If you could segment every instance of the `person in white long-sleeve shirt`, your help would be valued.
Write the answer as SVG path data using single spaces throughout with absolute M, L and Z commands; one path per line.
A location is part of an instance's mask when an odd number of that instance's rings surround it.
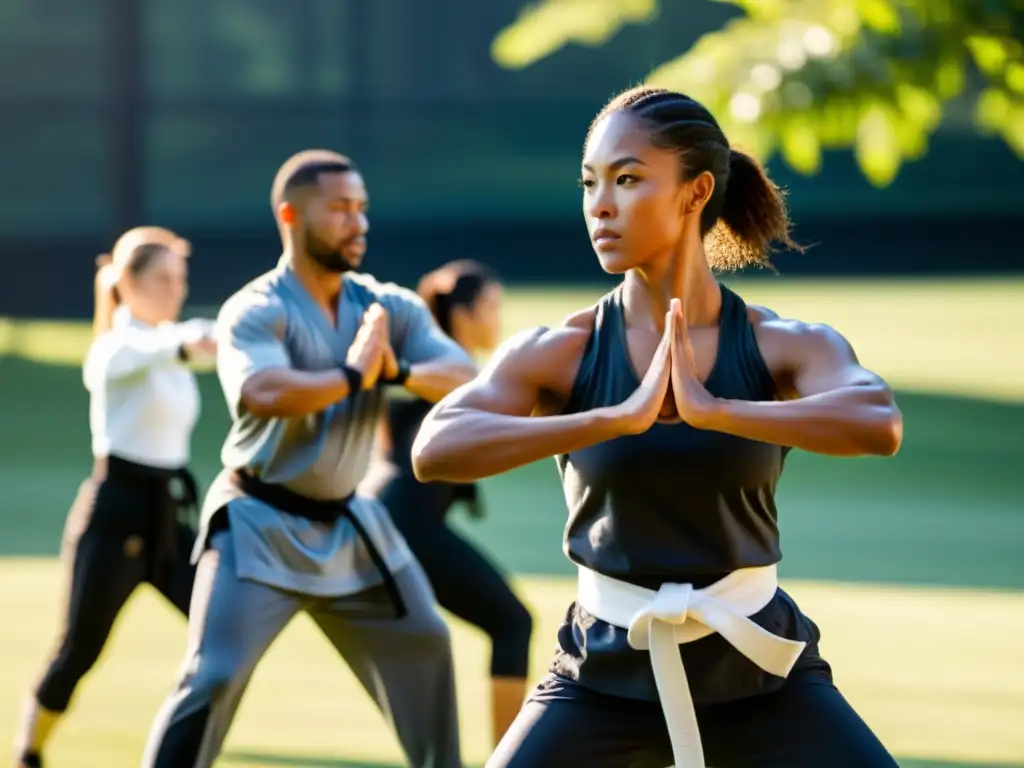
M 211 320 L 177 321 L 187 293 L 188 243 L 167 229 L 141 226 L 122 235 L 109 256 L 101 257 L 96 280 L 95 337 L 84 362 L 83 379 L 90 396 L 90 422 L 95 469 L 81 486 L 66 523 L 62 550 L 70 580 L 64 626 L 55 654 L 27 703 L 24 720 L 16 742 L 16 766 L 39 768 L 48 735 L 69 704 L 78 683 L 95 662 L 124 603 L 140 583 L 148 582 L 182 613 L 187 614 L 194 574 L 189 558 L 195 537 L 196 482 L 187 469 L 191 434 L 200 410 L 199 392 L 188 362 L 211 362 L 216 351 Z

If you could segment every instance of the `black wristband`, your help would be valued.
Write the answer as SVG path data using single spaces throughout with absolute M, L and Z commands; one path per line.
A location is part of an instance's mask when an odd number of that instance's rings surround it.
M 187 363 L 190 359 L 190 355 L 187 348 L 184 344 L 180 344 L 177 351 L 177 359 L 183 363 Z
M 398 370 L 396 375 L 391 379 L 389 379 L 387 383 L 397 385 L 404 385 L 410 377 L 411 367 L 407 361 L 399 359 L 398 362 Z
M 347 381 L 349 389 L 349 394 L 352 395 L 362 390 L 363 386 L 363 373 L 354 368 L 346 364 L 341 366 L 341 370 Z

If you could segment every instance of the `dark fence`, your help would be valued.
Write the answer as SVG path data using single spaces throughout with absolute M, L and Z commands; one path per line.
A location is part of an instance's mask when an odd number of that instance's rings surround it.
M 370 269 L 406 282 L 442 259 L 470 255 L 492 262 L 512 281 L 599 281 L 583 232 L 576 181 L 580 146 L 589 119 L 603 100 L 729 17 L 732 7 L 719 3 L 671 3 L 656 25 L 626 29 L 601 51 L 576 46 L 521 72 L 503 72 L 488 59 L 493 34 L 515 16 L 522 0 L 144 0 L 0 0 L 0 253 L 8 269 L 0 287 L 0 315 L 77 316 L 88 312 L 91 261 L 123 227 L 153 222 L 177 228 L 196 242 L 196 300 L 215 302 L 258 269 L 273 263 L 278 248 L 268 202 L 270 181 L 281 160 L 303 147 L 326 146 L 351 154 L 366 173 L 373 201 Z M 893 186 L 879 192 L 862 179 L 849 154 L 829 156 L 821 175 L 806 180 L 773 163 L 776 178 L 789 189 L 800 238 L 822 244 L 808 255 L 779 261 L 787 273 L 1003 272 L 1020 268 L 1024 179 L 1019 162 L 1001 143 L 974 135 L 966 108 L 955 104 L 928 157 L 906 168 Z

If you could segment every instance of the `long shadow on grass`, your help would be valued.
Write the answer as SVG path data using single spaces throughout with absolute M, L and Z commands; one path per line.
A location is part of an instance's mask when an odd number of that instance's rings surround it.
M 335 758 L 308 756 L 300 757 L 260 753 L 238 752 L 230 752 L 222 756 L 221 762 L 227 765 L 236 764 L 244 764 L 277 767 L 300 768 L 404 768 L 402 764 L 390 763 L 357 761 Z M 916 760 L 907 758 L 898 761 L 901 768 L 1024 768 L 1024 763 L 1014 764 L 1005 764 L 971 763 Z

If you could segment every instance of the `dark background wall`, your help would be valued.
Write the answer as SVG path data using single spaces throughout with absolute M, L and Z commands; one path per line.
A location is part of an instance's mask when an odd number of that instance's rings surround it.
M 89 281 L 94 257 L 125 227 L 152 222 L 178 229 L 194 242 L 194 298 L 201 303 L 217 302 L 249 276 L 273 263 L 279 250 L 268 202 L 270 181 L 282 160 L 298 149 L 324 145 L 353 155 L 367 176 L 373 201 L 370 269 L 381 276 L 407 282 L 445 258 L 472 255 L 492 263 L 514 282 L 600 282 L 583 230 L 576 183 L 580 146 L 588 121 L 604 100 L 729 18 L 732 7 L 717 3 L 667 3 L 660 24 L 625 29 L 601 52 L 574 46 L 522 72 L 501 71 L 489 60 L 489 45 L 496 31 L 515 17 L 521 0 L 468 3 L 449 0 L 0 0 L 0 257 L 7 268 L 0 284 L 0 315 L 82 317 L 90 311 Z M 819 176 L 806 179 L 773 162 L 775 178 L 789 189 L 799 238 L 821 244 L 805 256 L 781 257 L 778 265 L 788 274 L 904 274 L 1014 271 L 1023 268 L 1024 167 L 1001 142 L 975 135 L 966 106 L 953 104 L 927 158 L 905 168 L 894 185 L 880 192 L 867 184 L 848 154 L 829 155 Z

